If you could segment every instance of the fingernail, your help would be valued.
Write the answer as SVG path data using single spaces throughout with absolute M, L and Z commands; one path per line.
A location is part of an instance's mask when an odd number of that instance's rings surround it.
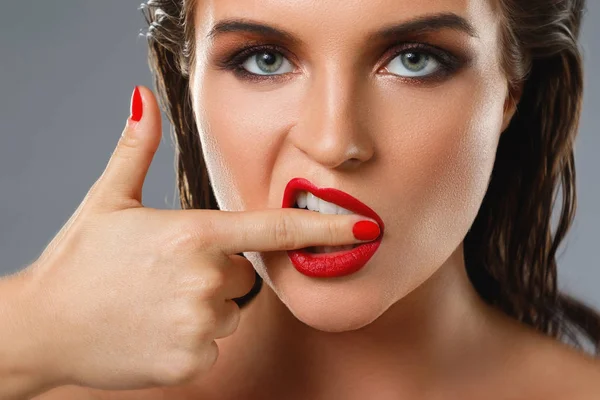
M 141 95 L 139 90 L 137 86 L 135 86 L 132 96 L 131 103 L 131 117 L 130 117 L 133 121 L 138 122 L 141 120 L 143 111 L 143 104 Z
M 356 239 L 361 240 L 373 240 L 380 236 L 380 230 L 379 225 L 371 221 L 360 221 L 355 223 L 353 227 L 353 233 Z

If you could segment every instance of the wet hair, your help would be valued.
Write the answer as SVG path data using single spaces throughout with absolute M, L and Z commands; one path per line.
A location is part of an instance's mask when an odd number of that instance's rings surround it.
M 464 258 L 469 279 L 482 299 L 504 311 L 508 315 L 548 335 L 600 356 L 600 315 L 584 303 L 558 290 L 556 252 L 573 222 L 576 205 L 576 183 L 574 156 L 574 142 L 578 131 L 583 93 L 582 57 L 578 41 L 586 0 L 495 0 L 502 21 L 499 41 L 501 48 L 501 66 L 508 80 L 509 92 L 518 106 L 509 126 L 501 135 L 487 191 L 477 215 L 464 240 Z M 175 161 L 181 209 L 219 209 L 210 184 L 191 102 L 189 79 L 194 63 L 194 3 L 200 0 L 149 0 L 139 7 L 149 27 L 145 33 L 149 47 L 148 60 L 159 102 L 171 125 L 171 132 L 176 148 Z M 245 297 L 234 299 L 243 308 L 261 289 L 262 279 L 256 273 L 256 284 Z M 562 202 L 556 230 L 552 232 L 552 212 L 562 184 Z

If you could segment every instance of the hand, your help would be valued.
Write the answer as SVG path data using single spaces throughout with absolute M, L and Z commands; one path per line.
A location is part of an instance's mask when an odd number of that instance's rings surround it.
M 215 210 L 162 210 L 143 207 L 141 198 L 143 183 L 161 138 L 161 118 L 156 99 L 149 89 L 139 87 L 143 103 L 143 117 L 138 123 L 129 119 L 116 148 L 106 168 L 73 215 L 28 271 L 33 303 L 40 311 L 40 319 L 48 338 L 56 374 L 66 383 L 108 390 L 122 390 L 181 384 L 208 372 L 218 357 L 218 347 L 214 340 L 234 334 L 240 319 L 240 309 L 232 299 L 248 294 L 255 282 L 255 270 L 248 260 L 236 254 L 246 251 L 278 251 L 318 245 L 331 246 L 360 243 L 351 232 L 355 222 L 368 219 L 357 215 L 327 215 L 299 209 L 274 209 L 244 212 L 231 212 Z

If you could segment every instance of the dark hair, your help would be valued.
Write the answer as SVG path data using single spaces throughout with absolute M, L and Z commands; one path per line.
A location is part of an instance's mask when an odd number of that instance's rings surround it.
M 579 124 L 583 91 L 582 57 L 579 49 L 578 38 L 585 5 L 584 0 L 497 0 L 502 20 L 502 68 L 508 79 L 510 92 L 518 107 L 510 125 L 501 135 L 488 189 L 475 220 L 464 241 L 465 264 L 470 280 L 482 298 L 516 319 L 552 337 L 567 341 L 579 349 L 590 343 L 596 355 L 600 354 L 600 315 L 594 310 L 557 289 L 557 273 L 556 252 L 572 223 L 576 206 L 576 185 L 573 147 Z M 159 101 L 170 122 L 176 148 L 177 181 L 182 209 L 218 209 L 205 165 L 189 92 L 189 75 L 194 63 L 194 0 L 149 0 L 140 7 L 148 25 L 149 63 Z M 551 223 L 554 203 L 561 183 L 562 185 L 562 206 L 558 225 L 553 236 Z M 262 280 L 257 274 L 255 287 L 245 296 L 236 300 L 241 308 L 260 291 Z

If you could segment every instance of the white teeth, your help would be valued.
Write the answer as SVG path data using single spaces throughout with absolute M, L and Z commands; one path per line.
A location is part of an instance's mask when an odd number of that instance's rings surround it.
M 350 215 L 351 214 L 355 214 L 355 213 L 351 211 L 341 207 L 337 206 L 336 205 L 337 209 L 337 214 L 341 215 L 342 214 Z
M 332 203 L 327 202 L 321 199 L 318 199 L 319 202 L 318 207 L 318 211 L 324 214 L 333 214 L 333 215 L 337 214 L 337 209 L 340 207 Z
M 297 197 L 297 204 L 299 208 L 306 208 L 307 206 L 307 192 L 300 192 Z
M 309 210 L 318 211 L 319 211 L 319 200 L 316 196 L 309 192 L 307 194 L 307 206 Z
M 296 201 L 299 208 L 307 208 L 313 211 L 317 211 L 324 214 L 353 214 L 355 213 L 337 205 L 326 201 L 319 198 L 309 192 L 303 191 L 298 193 Z

